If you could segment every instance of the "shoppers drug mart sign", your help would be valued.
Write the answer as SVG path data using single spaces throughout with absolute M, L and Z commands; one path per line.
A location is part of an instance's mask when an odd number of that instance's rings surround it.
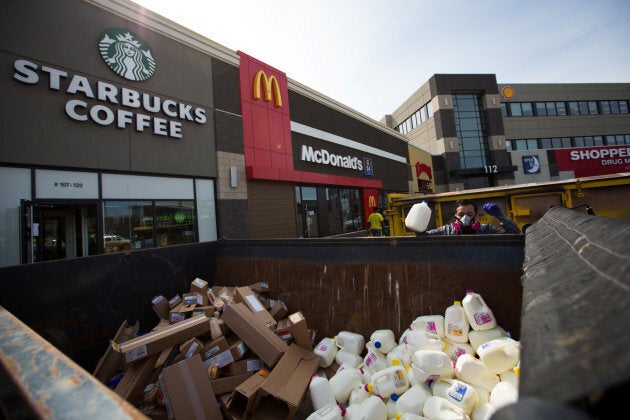
M 600 147 L 591 147 L 554 150 L 557 164 L 558 170 L 563 171 L 573 171 L 576 177 L 592 176 L 610 174 L 630 171 L 630 146 L 604 146 Z

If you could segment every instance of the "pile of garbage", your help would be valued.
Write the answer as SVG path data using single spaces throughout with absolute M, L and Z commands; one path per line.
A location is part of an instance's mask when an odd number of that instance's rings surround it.
M 320 370 L 313 376 L 309 385 L 309 396 L 314 410 L 306 419 L 364 419 L 376 420 L 399 419 L 489 419 L 499 408 L 517 401 L 520 366 L 520 342 L 514 339 L 498 324 L 491 310 L 479 294 L 467 290 L 466 296 L 447 308 L 444 315 L 427 315 L 416 318 L 397 340 L 391 330 L 375 330 L 366 342 L 362 335 L 343 330 L 334 337 L 323 338 L 313 351 L 320 356 Z M 325 372 L 334 364 L 339 366 L 334 372 Z
M 269 284 L 260 282 L 241 287 L 211 286 L 199 277 L 191 283 L 189 292 L 168 299 L 158 294 L 150 302 L 159 320 L 148 333 L 139 333 L 139 326 L 123 322 L 92 374 L 152 419 L 222 418 L 227 419 L 353 419 L 374 420 L 435 418 L 488 419 L 498 408 L 517 400 L 521 345 L 498 325 L 492 312 L 481 296 L 471 291 L 461 300 L 448 307 L 443 315 L 426 315 L 415 318 L 397 340 L 392 330 L 374 330 L 368 340 L 358 333 L 342 330 L 335 336 L 316 339 L 317 331 L 307 325 L 308 318 L 299 311 L 290 314 L 286 303 L 273 298 Z

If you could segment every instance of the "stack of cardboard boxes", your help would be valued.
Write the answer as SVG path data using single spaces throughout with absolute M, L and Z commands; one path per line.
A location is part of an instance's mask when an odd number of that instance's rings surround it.
M 293 419 L 305 397 L 312 374 L 318 370 L 319 356 L 312 352 L 316 332 L 307 327 L 306 318 L 300 312 L 290 313 L 285 303 L 272 297 L 272 292 L 266 282 L 240 287 L 210 287 L 206 281 L 198 278 L 192 282 L 188 293 L 168 299 L 158 295 L 150 302 L 160 320 L 149 333 L 138 335 L 139 325 L 130 326 L 124 321 L 93 372 L 96 377 L 145 413 L 148 417 L 157 419 L 222 418 L 242 419 L 251 418 Z

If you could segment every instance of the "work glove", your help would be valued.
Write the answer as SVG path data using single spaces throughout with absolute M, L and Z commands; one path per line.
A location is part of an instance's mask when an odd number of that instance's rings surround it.
M 497 217 L 504 214 L 503 213 L 503 212 L 499 206 L 495 203 L 485 203 L 483 207 L 484 211 L 488 214 L 492 216 Z

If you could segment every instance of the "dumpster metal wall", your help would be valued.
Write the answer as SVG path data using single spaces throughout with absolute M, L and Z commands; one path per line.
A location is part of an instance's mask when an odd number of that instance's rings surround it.
M 61 351 L 91 372 L 122 322 L 140 320 L 141 330 L 148 330 L 159 322 L 149 303 L 155 295 L 161 294 L 168 298 L 188 291 L 190 283 L 198 276 L 213 285 L 240 286 L 262 281 L 269 283 L 291 312 L 302 311 L 310 328 L 317 330 L 317 337 L 333 336 L 343 329 L 369 336 L 374 329 L 390 328 L 399 336 L 415 317 L 426 314 L 440 314 L 455 300 L 462 299 L 467 288 L 482 294 L 492 308 L 500 324 L 518 337 L 520 333 L 520 312 L 522 296 L 520 281 L 524 252 L 524 236 L 502 235 L 478 237 L 359 238 L 288 240 L 224 240 L 217 242 L 186 245 L 10 267 L 0 268 L 0 304 Z
M 441 314 L 456 300 L 462 300 L 468 288 L 481 294 L 492 309 L 500 325 L 518 337 L 520 330 L 520 313 L 522 298 L 520 279 L 522 271 L 524 239 L 522 235 L 505 235 L 481 236 L 465 237 L 399 237 L 291 240 L 221 241 L 216 254 L 217 271 L 213 283 L 239 287 L 261 281 L 268 282 L 278 298 L 285 302 L 291 311 L 302 311 L 309 327 L 317 330 L 317 341 L 324 337 L 333 337 L 342 330 L 360 333 L 368 339 L 375 329 L 391 329 L 398 338 L 412 321 L 420 315 Z
M 140 321 L 141 331 L 148 331 L 159 321 L 151 306 L 151 299 L 160 293 L 168 298 L 188 290 L 190 284 L 196 277 L 209 278 L 214 271 L 216 242 L 202 243 L 72 259 L 54 261 L 0 268 L 0 304 L 34 331 L 89 372 L 93 370 L 123 320 Z

